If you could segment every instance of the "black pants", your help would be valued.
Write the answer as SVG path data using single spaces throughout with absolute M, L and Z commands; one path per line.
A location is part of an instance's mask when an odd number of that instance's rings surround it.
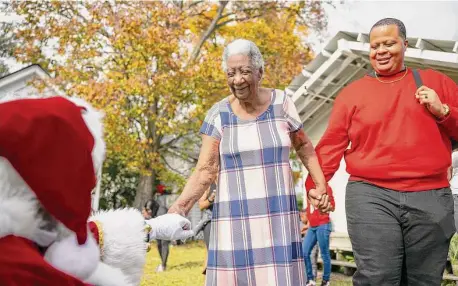
M 204 240 L 206 245 L 207 251 L 209 247 L 209 246 L 211 230 L 211 222 L 208 222 L 204 227 L 203 232 L 204 236 Z
M 442 275 L 445 267 L 450 241 L 455 231 L 453 198 L 449 188 L 418 192 L 400 192 L 378 187 L 364 182 L 348 182 L 346 196 L 346 210 L 348 229 L 357 266 L 357 270 L 353 277 L 353 286 L 396 286 L 400 285 L 419 286 L 437 286 L 441 285 Z
M 168 256 L 169 256 L 169 247 L 170 241 L 162 240 L 157 240 L 157 246 L 161 259 L 162 267 L 163 265 L 164 269 L 166 268 Z

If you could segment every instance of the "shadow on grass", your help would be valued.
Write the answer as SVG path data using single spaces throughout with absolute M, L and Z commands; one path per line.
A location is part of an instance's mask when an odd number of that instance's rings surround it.
M 180 270 L 187 269 L 195 267 L 199 267 L 202 266 L 203 268 L 203 264 L 202 262 L 194 261 L 190 261 L 192 262 L 187 262 L 180 264 L 168 267 L 168 270 Z

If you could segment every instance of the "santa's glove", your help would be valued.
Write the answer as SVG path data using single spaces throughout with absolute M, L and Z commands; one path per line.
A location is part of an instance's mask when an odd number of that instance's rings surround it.
M 152 219 L 145 221 L 151 228 L 149 239 L 151 240 L 155 239 L 164 240 L 182 240 L 190 237 L 194 235 L 194 233 L 191 229 L 191 224 L 189 220 L 182 216 L 178 214 L 165 214 Z

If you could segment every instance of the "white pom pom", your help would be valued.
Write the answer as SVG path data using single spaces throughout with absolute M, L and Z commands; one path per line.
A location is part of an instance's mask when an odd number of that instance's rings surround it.
M 79 246 L 75 235 L 73 232 L 72 235 L 54 243 L 48 248 L 45 254 L 45 260 L 47 261 L 56 268 L 66 273 L 85 281 L 96 269 L 100 258 L 100 250 L 94 238 L 89 234 L 85 244 Z

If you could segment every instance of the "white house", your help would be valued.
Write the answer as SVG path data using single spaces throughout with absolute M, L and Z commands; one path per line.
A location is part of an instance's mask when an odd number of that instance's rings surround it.
M 32 80 L 37 79 L 42 79 L 44 80 L 50 78 L 50 75 L 38 65 L 31 65 L 24 68 L 0 78 L 0 99 L 9 94 L 16 94 L 20 96 L 35 95 L 37 94 L 37 90 L 29 84 Z M 44 95 L 52 95 L 61 94 L 58 90 L 52 87 L 48 87 L 44 92 Z
M 305 131 L 311 139 L 315 146 L 326 129 L 329 116 L 334 100 L 342 88 L 353 81 L 362 77 L 371 70 L 368 55 L 370 48 L 367 34 L 340 31 L 327 44 L 324 48 L 304 69 L 292 82 L 287 91 L 294 100 L 304 126 Z M 407 66 L 420 69 L 431 68 L 446 74 L 458 83 L 458 42 L 446 40 L 436 40 L 417 38 L 408 38 L 409 46 L 405 55 L 405 62 Z M 342 250 L 352 250 L 348 238 L 345 210 L 345 189 L 349 176 L 345 169 L 345 163 L 343 159 L 340 168 L 330 182 L 333 189 L 336 202 L 336 211 L 330 215 L 335 226 L 331 241 L 331 248 Z M 306 170 L 303 174 L 307 175 Z

